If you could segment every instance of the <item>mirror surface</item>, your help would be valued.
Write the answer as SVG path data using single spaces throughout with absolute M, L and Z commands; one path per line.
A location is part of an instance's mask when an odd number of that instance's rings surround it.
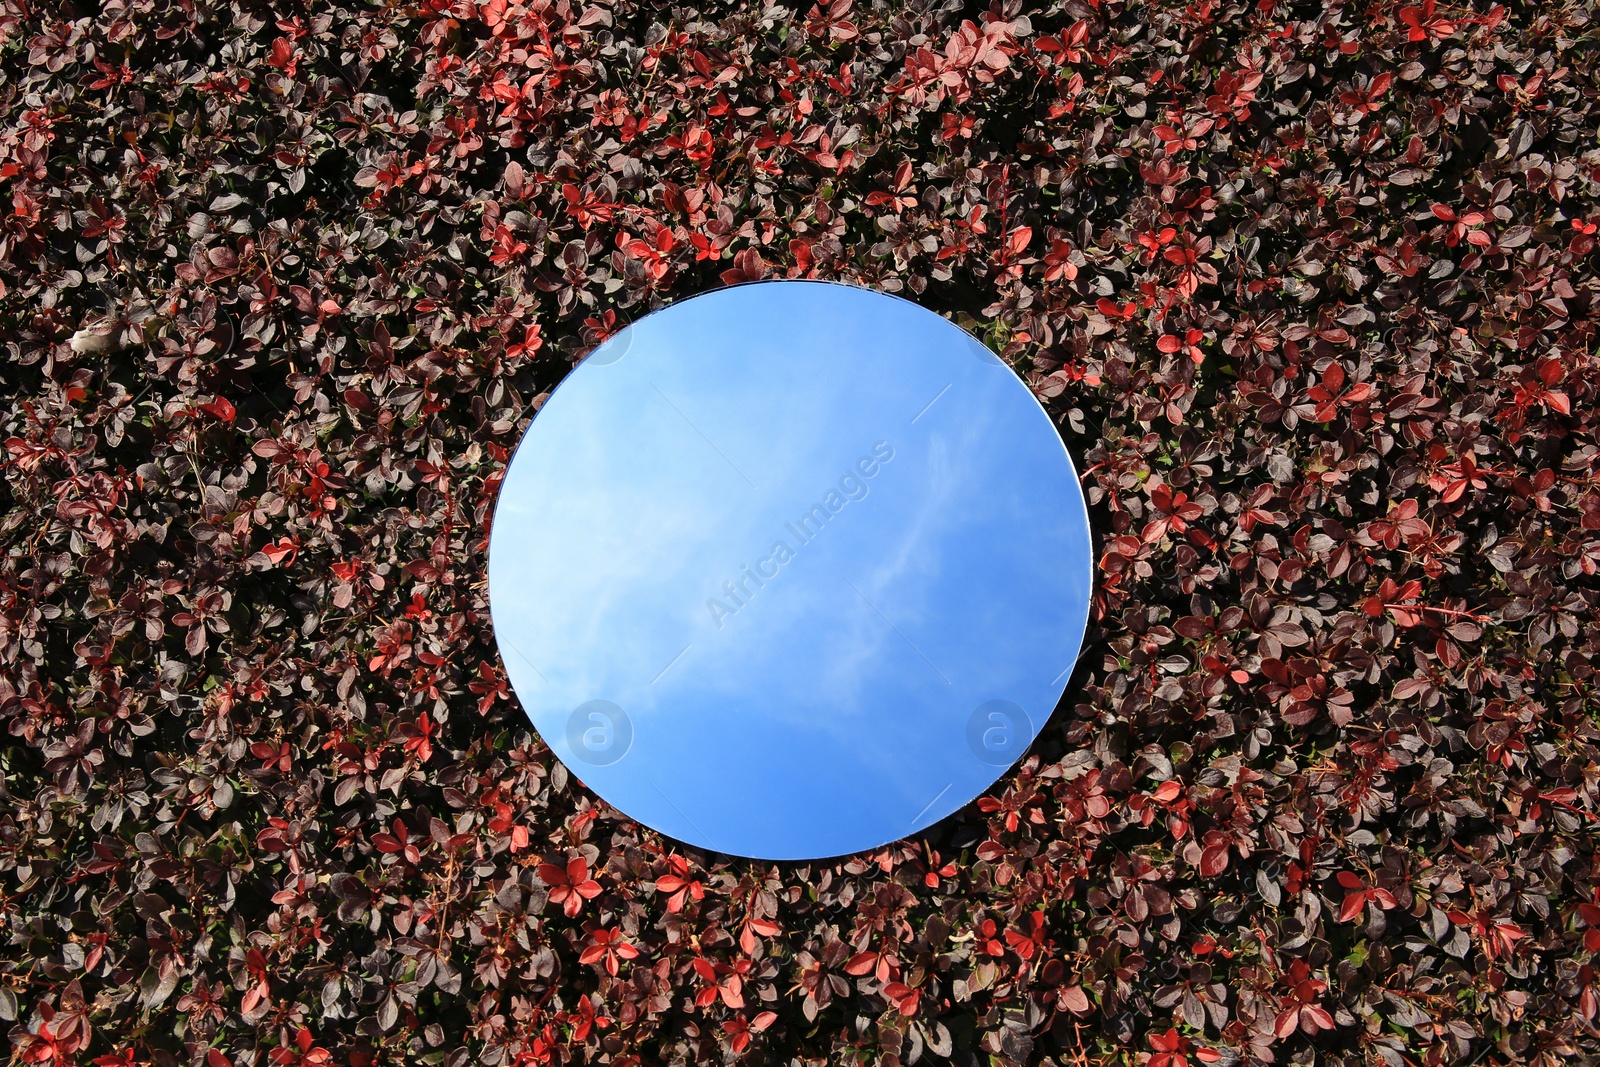
M 762 282 L 709 292 L 648 315 L 600 345 L 548 398 L 516 450 L 498 495 L 488 556 L 493 632 L 516 694 L 542 738 L 583 783 L 633 819 L 700 848 L 764 859 L 819 859 L 880 846 L 927 827 L 965 805 L 1024 753 L 1059 701 L 1083 641 L 1091 590 L 1092 553 L 1084 497 L 1059 433 L 1025 384 L 981 343 L 942 317 L 896 297 L 835 283 Z

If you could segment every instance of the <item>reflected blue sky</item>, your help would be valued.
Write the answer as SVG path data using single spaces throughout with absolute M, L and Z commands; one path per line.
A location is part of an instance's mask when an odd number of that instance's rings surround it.
M 1083 495 L 1058 433 L 1025 385 L 1003 364 L 974 357 L 976 342 L 943 318 L 900 299 L 837 284 L 774 281 L 717 290 L 643 318 L 574 370 L 546 402 L 516 452 L 499 493 L 490 540 L 489 580 L 494 632 L 516 694 L 543 738 L 584 783 L 634 819 L 704 849 L 771 859 L 821 858 L 876 847 L 930 825 L 969 802 L 1002 771 L 968 749 L 968 717 L 992 699 L 1019 704 L 1037 731 L 1056 706 L 1080 647 L 1088 612 L 1092 560 Z M 601 767 L 571 748 L 567 723 L 575 708 L 600 699 L 624 709 L 633 729 L 627 755 Z

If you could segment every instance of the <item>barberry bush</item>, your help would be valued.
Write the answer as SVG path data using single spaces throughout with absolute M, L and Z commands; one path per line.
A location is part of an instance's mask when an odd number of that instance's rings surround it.
M 0 725 L 0 1004 L 14 1063 L 165 1067 L 784 1064 L 1573 1064 L 1600 1058 L 1597 682 L 1600 521 L 1596 240 L 1600 217 L 1600 37 L 1590 5 L 1144 0 L 643 4 L 630 0 L 399 0 L 272 5 L 243 0 L 0 0 Z M 1098 583 L 1089 645 L 1062 705 L 1023 761 L 959 816 L 879 852 L 806 865 L 738 861 L 662 839 L 596 800 L 529 731 L 493 648 L 483 579 L 487 532 L 508 454 L 550 390 L 600 340 L 651 309 L 720 284 L 772 277 L 841 279 L 905 295 L 975 331 L 1037 392 L 1079 462 L 1095 516 Z

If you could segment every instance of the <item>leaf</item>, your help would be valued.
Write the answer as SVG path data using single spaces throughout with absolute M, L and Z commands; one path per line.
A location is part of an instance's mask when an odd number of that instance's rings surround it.
M 846 973 L 859 976 L 870 973 L 877 964 L 878 956 L 875 952 L 861 952 L 850 958 L 844 968 Z
M 153 966 L 146 969 L 140 980 L 140 1005 L 147 1010 L 153 1010 L 165 1003 L 177 986 L 179 974 L 176 968 L 167 969 L 164 975 L 161 968 Z
M 341 779 L 335 787 L 334 796 L 334 806 L 342 806 L 352 798 L 360 788 L 360 783 L 355 777 L 347 777 Z
M 1405 700 L 1431 689 L 1431 685 L 1426 679 L 1416 678 L 1406 678 L 1396 683 L 1392 693 L 1394 700 Z
M 1266 903 L 1275 907 L 1281 903 L 1282 893 L 1278 883 L 1264 868 L 1258 867 L 1255 873 L 1255 879 L 1258 892 Z
M 209 402 L 200 405 L 200 408 L 219 420 L 228 423 L 233 422 L 236 416 L 236 409 L 230 401 L 223 397 L 217 397 Z

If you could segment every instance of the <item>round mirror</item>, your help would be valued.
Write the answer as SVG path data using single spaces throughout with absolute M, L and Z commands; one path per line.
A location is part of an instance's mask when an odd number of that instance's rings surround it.
M 1092 555 L 1084 497 L 1061 437 L 1026 385 L 982 343 L 940 316 L 898 298 L 836 283 L 762 282 L 709 292 L 649 315 L 605 341 L 552 392 L 518 446 L 498 495 L 489 548 L 489 589 L 495 637 L 517 697 L 545 742 L 586 785 L 633 819 L 703 849 L 766 859 L 819 859 L 880 846 L 927 827 L 966 804 L 1024 753 L 1059 701 L 1081 647 L 1091 597 Z

